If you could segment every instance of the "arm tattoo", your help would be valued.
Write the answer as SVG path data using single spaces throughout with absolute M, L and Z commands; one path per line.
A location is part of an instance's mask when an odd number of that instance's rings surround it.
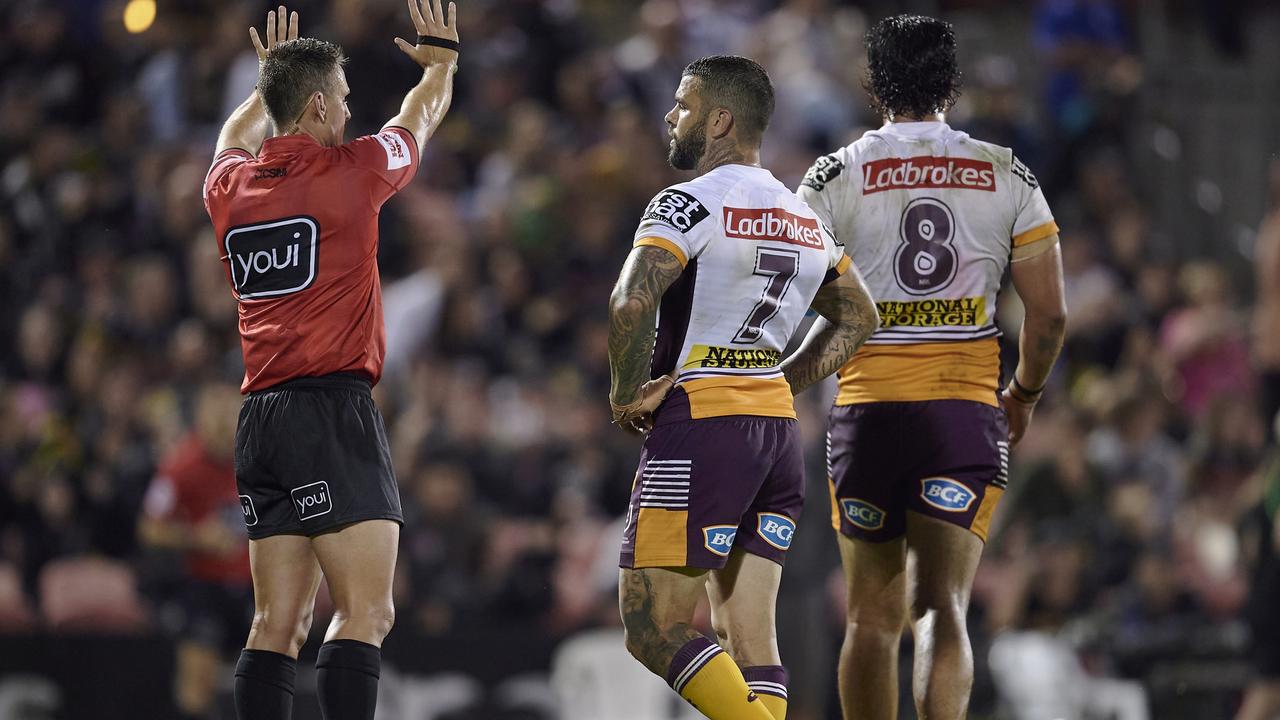
M 1024 321 L 1019 344 L 1020 361 L 1019 365 L 1023 371 L 1019 382 L 1026 384 L 1029 389 L 1040 388 L 1046 383 L 1062 347 L 1065 333 L 1066 319 L 1054 317 L 1045 319 L 1040 322 Z
M 664 630 L 657 625 L 653 616 L 654 598 L 655 592 L 646 570 L 635 569 L 622 571 L 620 585 L 620 609 L 627 636 L 627 646 L 634 656 L 652 672 L 665 678 L 672 659 L 682 646 L 700 634 L 686 622 L 677 623 Z
M 823 318 L 795 353 L 783 363 L 783 371 L 793 394 L 797 394 L 838 370 L 880 325 L 879 315 L 860 276 L 851 268 L 845 275 L 820 288 L 811 305 Z
M 640 386 L 649 379 L 659 304 L 666 290 L 681 274 L 684 268 L 672 253 L 662 248 L 643 246 L 633 249 L 624 267 L 611 297 L 609 311 L 609 338 L 608 347 L 611 378 L 611 400 L 620 405 L 632 402 Z

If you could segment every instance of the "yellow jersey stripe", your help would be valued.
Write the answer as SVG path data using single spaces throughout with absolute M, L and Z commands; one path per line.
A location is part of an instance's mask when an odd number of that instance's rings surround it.
M 687 266 L 688 260 L 683 250 L 672 241 L 662 238 L 649 236 L 636 240 L 633 247 L 649 246 L 658 247 L 666 250 L 673 254 L 683 267 Z
M 1013 247 L 1018 247 L 1046 238 L 1059 232 L 1059 228 L 1056 224 L 1056 222 L 1052 220 L 1044 224 L 1037 226 L 1017 235 L 1013 236 L 1012 241 Z
M 1048 251 L 1054 247 L 1058 241 L 1056 234 L 1028 243 L 1013 247 L 1011 255 L 1011 262 L 1015 263 L 1035 257 Z
M 784 377 L 763 378 L 726 375 L 714 377 L 707 377 L 681 382 L 680 386 L 688 396 L 691 418 L 695 419 L 734 415 L 795 418 L 794 401 L 789 385 Z
M 970 400 L 996 406 L 999 377 L 999 344 L 995 337 L 975 340 L 908 344 L 868 344 L 859 349 L 838 373 L 839 387 L 836 405 L 848 405 L 871 402 L 904 402 L 951 399 Z

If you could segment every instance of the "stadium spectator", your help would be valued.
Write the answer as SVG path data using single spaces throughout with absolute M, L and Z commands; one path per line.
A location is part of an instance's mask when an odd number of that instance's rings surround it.
M 179 619 L 174 629 L 177 641 L 174 703 L 186 719 L 206 718 L 215 703 L 220 664 L 233 657 L 240 647 L 244 630 L 253 612 L 248 553 L 241 502 L 236 491 L 233 458 L 235 423 L 240 399 L 234 385 L 205 384 L 196 398 L 194 431 L 179 442 L 160 463 L 145 496 L 138 534 L 145 548 L 180 553 L 184 565 L 183 578 L 170 601 Z

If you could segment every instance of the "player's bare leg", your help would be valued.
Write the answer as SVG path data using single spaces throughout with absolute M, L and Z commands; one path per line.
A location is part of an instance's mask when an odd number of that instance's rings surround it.
M 913 690 L 917 712 L 921 720 L 963 720 L 966 716 L 973 679 L 973 659 L 966 622 L 970 591 L 983 548 L 983 542 L 967 529 L 908 511 L 907 518 L 907 542 L 915 557 L 914 595 L 911 610 L 915 643 Z
M 691 624 L 699 601 L 706 591 L 706 571 L 695 569 L 624 569 L 620 571 L 619 594 L 620 608 L 626 635 L 626 645 L 631 654 L 652 672 L 666 679 L 670 685 L 704 715 L 713 720 L 774 720 L 773 716 L 749 689 L 737 665 L 720 647 L 700 634 Z
M 380 649 L 394 622 L 392 588 L 399 538 L 399 524 L 389 520 L 373 520 L 348 525 L 337 531 L 318 535 L 312 539 L 312 546 L 328 583 L 335 610 L 317 659 L 317 688 L 323 717 L 327 720 L 372 720 L 375 711 L 381 660 Z
M 1234 720 L 1273 720 L 1280 716 L 1280 680 L 1271 679 L 1257 682 L 1251 685 L 1246 692 L 1244 701 Z
M 880 543 L 858 540 L 839 534 L 838 539 L 848 592 L 848 611 L 846 632 L 838 667 L 838 681 L 844 720 L 895 720 L 897 716 L 898 694 L 898 662 L 899 648 L 908 613 L 906 546 L 903 538 Z
M 320 580 L 320 569 L 312 552 L 309 538 L 297 535 L 279 535 L 250 542 L 250 559 L 254 590 L 255 614 L 246 644 L 236 668 L 235 697 L 237 717 L 241 720 L 288 720 L 292 712 L 293 686 L 297 655 L 310 630 L 315 596 Z
M 772 561 L 734 547 L 724 569 L 712 571 L 707 583 L 713 627 L 720 643 L 742 670 L 749 687 L 757 694 L 776 720 L 784 720 L 787 706 L 786 675 L 781 663 L 776 634 L 776 601 L 783 567 Z

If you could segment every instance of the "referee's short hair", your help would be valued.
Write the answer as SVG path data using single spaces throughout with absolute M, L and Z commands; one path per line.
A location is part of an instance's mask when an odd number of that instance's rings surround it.
M 766 71 L 759 63 L 745 57 L 721 55 L 700 58 L 688 64 L 683 71 L 683 76 L 695 76 L 701 79 L 701 93 L 704 101 L 715 107 L 724 107 L 733 113 L 735 121 L 739 126 L 739 137 L 746 142 L 759 143 L 768 125 L 775 106 L 774 88 Z
M 317 91 L 330 92 L 334 90 L 335 71 L 347 61 L 342 50 L 337 44 L 313 38 L 299 38 L 280 43 L 270 50 L 262 67 L 257 88 L 270 116 L 278 128 L 292 122 L 301 115 L 308 99 Z

